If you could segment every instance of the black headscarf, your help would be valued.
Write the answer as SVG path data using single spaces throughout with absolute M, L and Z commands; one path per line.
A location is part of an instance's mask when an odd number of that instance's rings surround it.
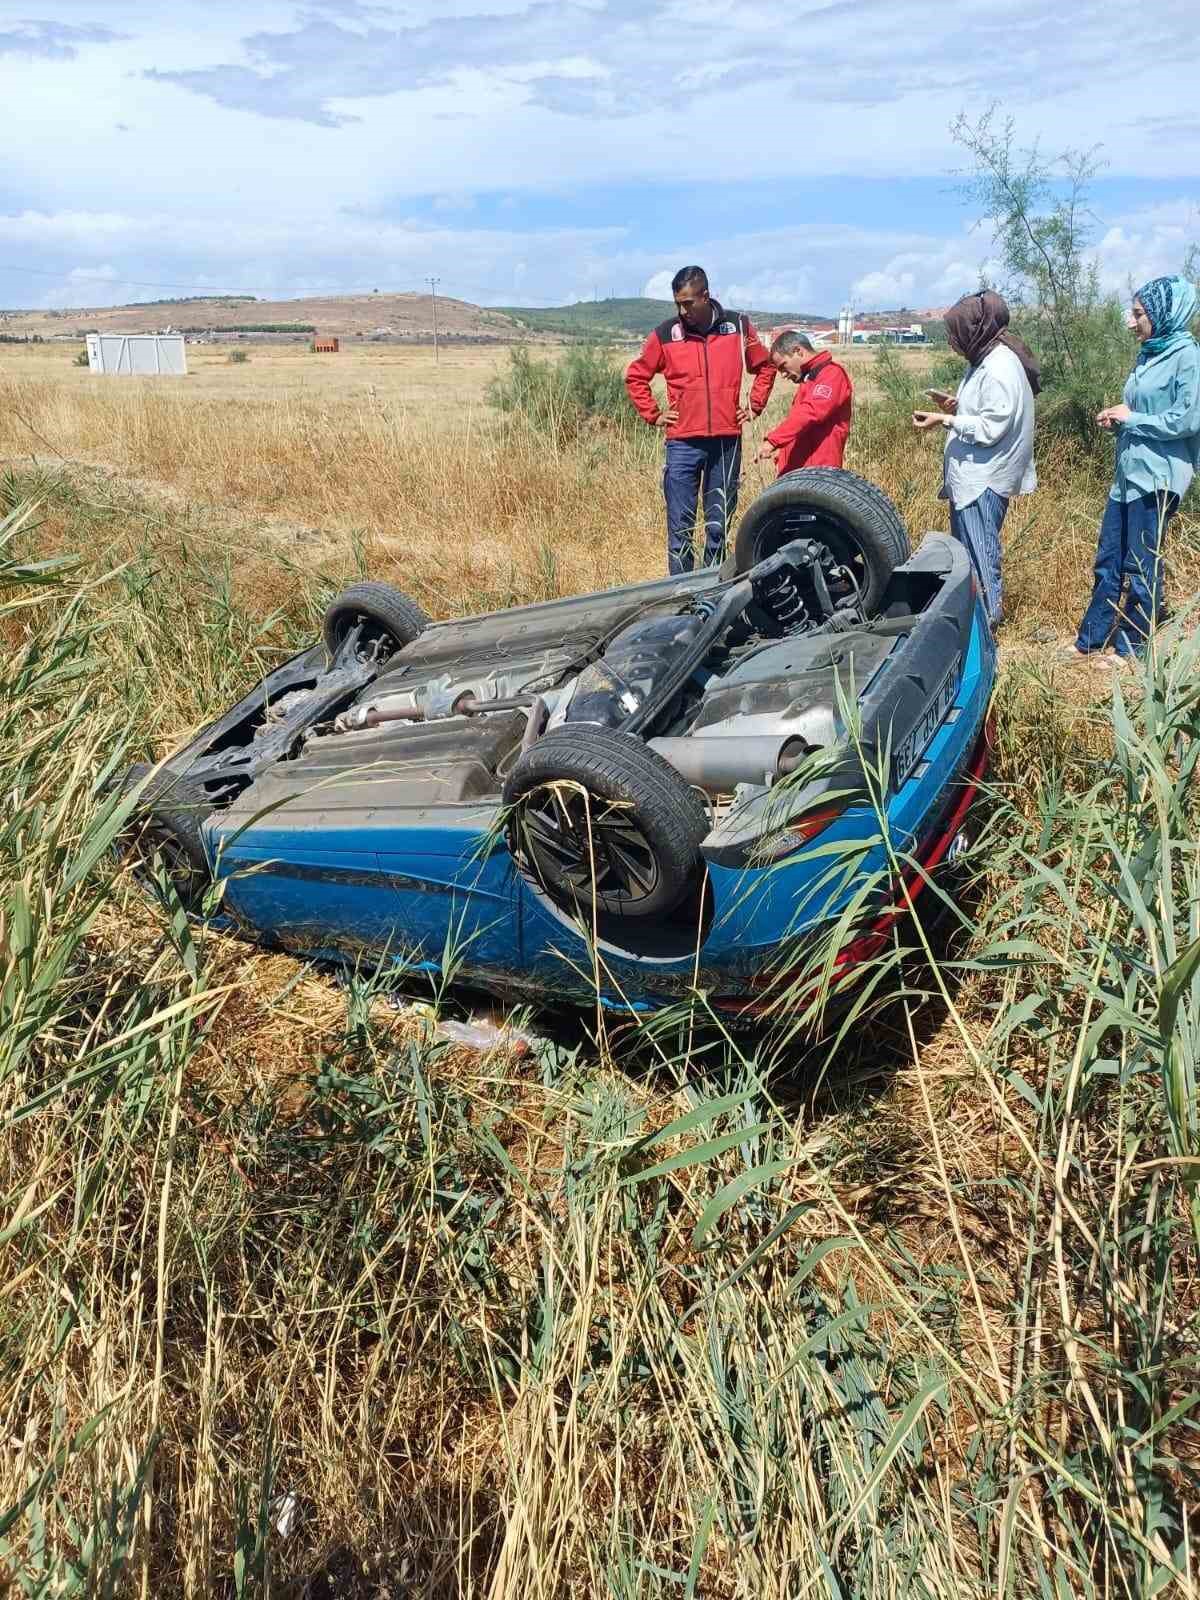
M 981 292 L 964 296 L 946 312 L 944 321 L 952 343 L 974 367 L 998 344 L 1006 345 L 1019 359 L 1035 396 L 1041 391 L 1040 369 L 1034 354 L 1019 337 L 1008 331 L 1010 315 L 1007 305 L 1001 296 L 989 289 Z

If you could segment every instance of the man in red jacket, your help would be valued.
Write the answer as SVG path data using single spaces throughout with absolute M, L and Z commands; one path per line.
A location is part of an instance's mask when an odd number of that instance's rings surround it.
M 691 571 L 694 564 L 693 536 L 698 499 L 703 485 L 706 566 L 722 561 L 726 532 L 735 513 L 741 464 L 741 428 L 751 414 L 758 415 L 767 403 L 776 375 L 768 353 L 745 314 L 726 311 L 710 297 L 707 276 L 701 268 L 692 265 L 677 272 L 671 284 L 678 315 L 650 333 L 638 358 L 626 370 L 626 383 L 633 405 L 646 422 L 666 431 L 666 455 L 663 481 L 667 515 L 668 569 L 671 574 Z M 668 407 L 660 411 L 649 382 L 660 371 L 666 378 Z M 740 401 L 743 369 L 756 375 L 748 408 Z
M 778 336 L 771 347 L 771 360 L 775 368 L 798 388 L 787 418 L 767 434 L 754 459 L 763 460 L 776 456 L 779 476 L 798 468 L 821 466 L 841 467 L 852 415 L 852 385 L 848 374 L 828 350 L 816 350 L 809 335 L 799 331 L 787 331 Z

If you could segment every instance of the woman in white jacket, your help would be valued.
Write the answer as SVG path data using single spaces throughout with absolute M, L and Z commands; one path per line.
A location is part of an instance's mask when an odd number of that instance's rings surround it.
M 1002 616 L 1002 555 L 1000 532 L 1011 497 L 1036 489 L 1036 475 L 1033 464 L 1034 399 L 1041 385 L 1037 361 L 1024 342 L 1008 331 L 1009 311 L 1002 297 L 990 290 L 962 297 L 944 316 L 950 345 L 970 365 L 954 397 L 934 391 L 944 410 L 913 413 L 913 423 L 920 431 L 940 426 L 947 430 L 941 497 L 950 502 L 951 532 L 966 546 L 978 578 L 994 632 Z

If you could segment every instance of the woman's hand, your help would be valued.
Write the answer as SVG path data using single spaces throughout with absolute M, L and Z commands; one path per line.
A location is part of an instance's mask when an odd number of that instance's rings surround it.
M 926 431 L 936 426 L 948 424 L 950 420 L 949 415 L 943 412 L 930 412 L 916 411 L 911 414 L 914 427 L 920 431 Z
M 760 445 L 753 459 L 756 461 L 765 461 L 773 458 L 778 448 L 778 447 L 769 441 L 764 439 Z
M 939 406 L 944 414 L 955 415 L 957 408 L 957 399 L 946 391 L 935 389 L 928 389 L 924 392 Z
M 1098 413 L 1095 420 L 1100 427 L 1109 430 L 1127 421 L 1132 414 L 1131 408 L 1126 404 L 1122 403 L 1111 407 L 1106 408 Z
M 661 428 L 666 428 L 674 424 L 678 421 L 678 412 L 676 407 L 669 406 L 662 410 L 655 422 L 655 426 Z

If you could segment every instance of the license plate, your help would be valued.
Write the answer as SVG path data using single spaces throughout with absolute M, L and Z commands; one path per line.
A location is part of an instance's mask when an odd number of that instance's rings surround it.
M 947 671 L 923 709 L 915 725 L 894 752 L 893 761 L 894 787 L 900 787 L 911 774 L 953 704 L 959 676 L 959 664 L 956 660 Z

